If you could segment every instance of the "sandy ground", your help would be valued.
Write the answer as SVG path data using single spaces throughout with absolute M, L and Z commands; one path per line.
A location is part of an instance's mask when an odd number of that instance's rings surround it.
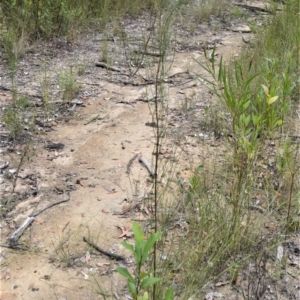
M 153 165 L 154 129 L 145 124 L 152 121 L 153 103 L 145 103 L 139 99 L 150 99 L 153 94 L 153 85 L 135 85 L 122 83 L 128 77 L 94 66 L 99 59 L 104 35 L 96 32 L 75 42 L 71 50 L 54 44 L 50 50 L 43 45 L 38 45 L 22 58 L 17 76 L 23 92 L 31 96 L 34 101 L 40 94 L 39 82 L 46 59 L 50 77 L 59 70 L 83 63 L 85 70 L 77 79 L 81 87 L 78 97 L 84 103 L 67 116 L 69 121 L 56 119 L 48 132 L 42 129 L 29 160 L 22 165 L 20 172 L 28 176 L 17 181 L 16 193 L 27 194 L 26 199 L 14 203 L 11 211 L 5 213 L 1 219 L 2 243 L 6 242 L 11 233 L 33 212 L 70 194 L 69 201 L 53 207 L 40 214 L 19 241 L 30 247 L 30 251 L 21 251 L 1 248 L 1 286 L 0 299 L 61 299 L 104 299 L 100 292 L 105 290 L 110 294 L 119 295 L 120 299 L 125 299 L 124 283 L 114 270 L 121 263 L 115 262 L 93 250 L 82 240 L 85 235 L 104 249 L 129 257 L 120 243 L 121 227 L 131 228 L 132 220 L 145 220 L 150 217 L 144 207 L 135 208 L 127 215 L 114 214 L 130 209 L 132 204 L 146 198 L 151 190 L 151 178 L 146 168 L 135 159 L 131 167 L 130 175 L 126 174 L 129 161 L 137 154 L 144 157 Z M 251 33 L 235 32 L 229 29 L 247 25 L 240 20 L 214 30 L 210 26 L 199 25 L 189 39 L 186 49 L 181 48 L 183 43 L 176 45 L 168 63 L 171 67 L 167 75 L 178 74 L 167 87 L 169 103 L 167 122 L 172 128 L 171 132 L 180 132 L 184 119 L 182 113 L 185 103 L 191 104 L 200 115 L 204 113 L 203 107 L 209 105 L 211 96 L 195 76 L 188 77 L 188 73 L 203 72 L 192 58 L 204 60 L 201 42 L 206 41 L 217 47 L 217 61 L 223 54 L 226 59 L 239 53 L 241 47 L 246 46 L 242 38 L 243 34 L 252 37 Z M 195 148 L 189 136 L 201 133 L 199 129 L 189 128 L 183 134 L 186 138 L 184 144 L 187 152 L 180 152 L 174 145 L 175 134 L 171 134 L 163 148 L 166 159 L 176 158 L 178 163 L 177 170 L 182 178 L 187 177 L 201 155 L 209 157 L 209 153 L 200 153 L 201 147 Z M 146 32 L 147 22 L 142 19 L 134 21 L 124 21 L 124 30 L 136 37 Z M 10 161 L 10 168 L 16 168 L 18 159 L 17 150 L 8 155 L 5 151 L 1 154 L 1 161 Z M 5 179 L 0 188 L 2 196 L 7 195 L 12 189 L 11 181 Z M 65 144 L 64 148 L 56 151 L 49 151 L 43 147 L 49 142 Z M 10 92 L 0 90 L 0 98 L 5 105 L 10 99 Z M 124 72 L 128 71 L 121 61 L 113 61 L 112 65 L 120 66 Z M 0 86 L 5 86 L 9 80 L 1 75 Z M 109 48 L 121 51 L 120 46 L 112 43 Z M 141 69 L 138 74 L 146 75 L 148 69 Z M 53 82 L 53 95 L 59 97 Z M 140 83 L 141 78 L 135 77 L 133 81 Z M 179 38 L 183 41 L 184 29 Z M 6 73 L 1 66 L 1 74 Z M 210 138 L 208 144 L 214 143 Z M 155 61 L 151 68 L 155 69 Z

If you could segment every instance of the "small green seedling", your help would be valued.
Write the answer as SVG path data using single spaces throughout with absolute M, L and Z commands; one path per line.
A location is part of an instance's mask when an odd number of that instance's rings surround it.
M 122 245 L 133 253 L 135 260 L 136 266 L 136 270 L 135 275 L 130 274 L 130 273 L 127 269 L 122 267 L 118 267 L 117 270 L 121 275 L 127 279 L 128 286 L 130 293 L 134 300 L 148 300 L 149 296 L 147 290 L 147 288 L 157 283 L 161 279 L 157 277 L 151 277 L 151 272 L 149 271 L 141 270 L 146 261 L 149 255 L 149 251 L 153 248 L 157 240 L 162 236 L 162 232 L 152 233 L 148 240 L 146 240 L 141 228 L 137 222 L 133 222 L 133 229 L 134 235 L 135 245 L 132 245 L 126 242 L 123 242 Z M 169 288 L 165 296 L 164 300 L 173 300 L 173 289 Z

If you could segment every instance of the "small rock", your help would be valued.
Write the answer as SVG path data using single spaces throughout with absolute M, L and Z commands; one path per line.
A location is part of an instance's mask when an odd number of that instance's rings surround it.
M 9 164 L 9 162 L 8 161 L 4 162 L 1 161 L 0 164 L 0 168 L 1 170 L 7 168 Z
M 223 294 L 216 292 L 211 292 L 207 294 L 206 293 L 205 300 L 212 300 L 218 298 L 222 298 L 224 297 Z
M 245 43 L 249 43 L 250 42 L 250 38 L 244 35 L 243 34 L 242 39 Z
M 251 33 L 251 30 L 249 26 L 245 25 L 240 25 L 242 26 L 233 27 L 231 30 L 235 32 L 250 33 Z

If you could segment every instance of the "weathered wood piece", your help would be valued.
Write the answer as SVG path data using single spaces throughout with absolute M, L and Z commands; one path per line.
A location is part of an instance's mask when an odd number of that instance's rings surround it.
M 112 66 L 108 66 L 106 63 L 102 62 L 96 62 L 96 64 L 94 64 L 98 67 L 101 67 L 106 69 L 110 71 L 120 72 L 122 71 L 118 68 L 116 68 Z
M 70 197 L 69 193 L 68 196 L 68 198 L 60 200 L 50 204 L 34 213 L 27 217 L 27 218 L 19 228 L 14 232 L 12 234 L 9 238 L 8 241 L 9 242 L 8 246 L 12 248 L 17 248 L 19 239 L 24 232 L 34 220 L 36 216 L 37 216 L 44 211 L 52 207 L 61 203 L 69 201 Z
M 66 202 L 70 200 L 70 196 L 68 193 L 68 197 L 65 199 L 59 200 L 53 203 L 48 204 L 47 206 L 43 208 L 29 216 L 30 217 L 35 217 L 37 216 L 44 211 L 56 205 Z
M 155 174 L 150 165 L 145 158 L 141 157 L 139 158 L 139 162 L 143 164 L 147 169 L 152 177 L 154 177 Z
M 101 253 L 111 258 L 111 259 L 120 260 L 124 260 L 125 262 L 126 258 L 120 255 L 108 252 L 104 250 L 89 240 L 87 238 L 83 237 L 83 241 L 87 243 Z
M 127 172 L 125 173 L 130 174 L 130 169 L 133 162 L 138 156 L 138 154 L 137 154 L 132 158 L 130 159 L 127 165 Z
M 29 216 L 17 230 L 10 236 L 8 240 L 9 242 L 9 246 L 11 246 L 13 248 L 17 246 L 18 244 L 18 240 L 23 233 L 30 224 L 34 221 L 34 217 L 30 216 Z
M 157 52 L 142 51 L 138 50 L 134 50 L 134 53 L 139 54 L 150 56 L 157 57 L 161 57 L 162 55 L 161 53 Z
M 261 12 L 270 14 L 274 14 L 275 13 L 270 10 L 263 8 L 255 6 L 245 4 L 237 3 L 233 3 L 233 5 L 245 8 L 246 9 L 251 10 L 253 12 L 258 13 L 256 12 Z

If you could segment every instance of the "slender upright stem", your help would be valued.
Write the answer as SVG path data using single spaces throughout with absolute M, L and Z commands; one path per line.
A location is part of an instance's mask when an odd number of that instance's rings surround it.
M 160 58 L 158 63 L 155 81 L 155 111 L 156 131 L 155 154 L 154 187 L 154 224 L 155 232 L 159 231 L 158 230 L 158 220 L 157 216 L 158 200 L 158 173 L 159 157 L 160 135 L 159 105 L 158 100 L 159 102 L 159 85 L 161 84 L 160 80 L 160 76 L 162 55 L 161 47 L 160 50 Z M 156 275 L 157 260 L 156 262 L 157 254 L 157 246 L 155 242 L 154 246 L 153 261 L 154 261 L 153 266 L 153 268 L 154 278 Z M 156 291 L 156 284 L 154 284 L 153 287 L 153 299 L 155 299 Z

